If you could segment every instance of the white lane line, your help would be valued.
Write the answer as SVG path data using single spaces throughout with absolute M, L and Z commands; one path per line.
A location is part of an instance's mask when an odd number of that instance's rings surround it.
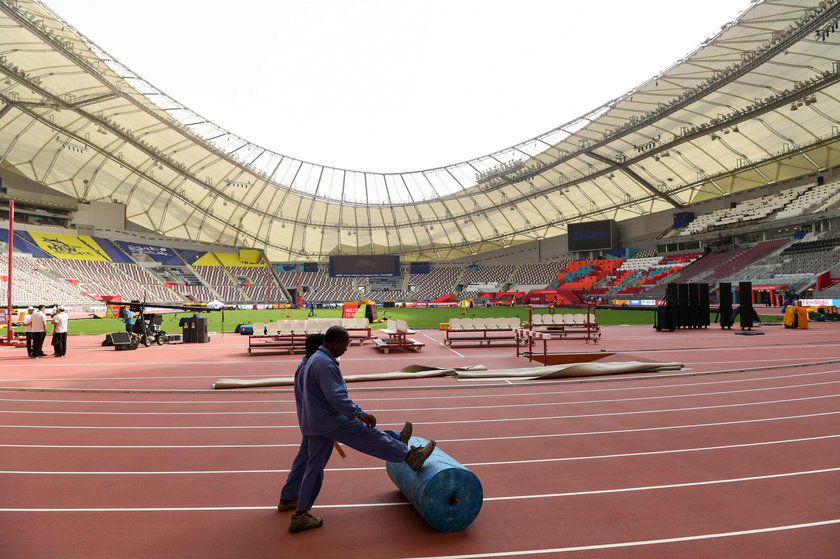
M 440 341 L 436 340 L 430 336 L 426 335 L 426 337 L 433 341 L 433 342 L 437 344 L 442 348 L 449 351 L 462 358 L 466 358 L 466 356 L 457 351 L 451 346 L 447 346 L 442 340 Z
M 519 440 L 524 439 L 581 436 L 618 434 L 659 431 L 681 429 L 700 428 L 780 421 L 811 418 L 823 416 L 838 415 L 840 411 L 827 412 L 789 416 L 720 422 L 695 424 L 686 424 L 670 426 L 661 426 L 645 428 L 639 428 L 597 431 L 590 431 L 566 433 L 544 434 L 526 434 L 486 438 L 469 438 L 442 440 L 439 442 L 477 442 L 489 440 L 495 441 L 504 440 Z M 421 425 L 419 422 L 413 425 Z
M 644 396 L 639 397 L 570 401 L 532 402 L 528 403 L 470 406 L 443 407 L 401 408 L 369 408 L 370 412 L 444 411 L 494 409 L 504 409 L 528 407 L 560 406 L 640 401 L 681 399 L 685 398 L 715 396 L 791 389 L 840 384 L 840 380 L 770 387 L 670 395 Z M 4 413 L 15 414 L 48 414 L 71 415 L 123 415 L 132 416 L 155 415 L 237 415 L 296 414 L 296 410 L 286 411 L 224 411 L 204 412 L 200 411 L 184 412 L 131 412 L 85 411 L 38 410 L 0 410 L 0 414 Z
M 427 556 L 402 559 L 481 559 L 499 557 L 506 557 L 586 551 L 613 549 L 687 542 L 778 532 L 811 528 L 832 525 L 840 523 L 840 518 L 827 520 L 797 524 L 785 525 L 727 532 L 712 533 L 647 540 L 643 540 L 553 548 L 534 549 L 513 551 L 458 555 Z
M 566 419 L 583 419 L 587 418 L 642 415 L 662 413 L 671 413 L 717 409 L 747 407 L 833 398 L 837 398 L 840 394 L 834 394 L 809 397 L 719 405 L 632 411 L 569 415 L 503 418 L 471 419 L 426 422 L 418 421 L 413 422 L 414 425 L 447 425 L 501 422 L 548 421 Z M 90 426 L 48 425 L 13 425 L 7 424 L 0 427 L 6 429 L 18 428 L 49 429 L 145 429 L 153 430 L 164 429 L 262 429 L 266 428 L 285 429 L 298 429 L 299 425 L 231 425 L 209 426 Z
M 792 439 L 723 445 L 653 451 L 645 451 L 630 453 L 619 453 L 602 455 L 580 456 L 556 458 L 522 460 L 495 462 L 485 462 L 465 463 L 464 466 L 474 467 L 498 465 L 530 464 L 535 463 L 565 462 L 572 461 L 593 460 L 674 454 L 701 452 L 776 445 L 840 438 L 840 434 Z
M 286 444 L 238 444 L 198 445 L 52 445 L 30 444 L 0 444 L 0 448 L 29 448 L 36 449 L 40 448 L 47 449 L 59 448 L 64 449 L 114 449 L 118 450 L 125 449 L 208 449 L 233 448 L 287 448 L 291 447 L 298 448 L 300 443 L 290 443 Z
M 173 405 L 185 405 L 194 404 L 205 405 L 250 404 L 274 404 L 289 403 L 294 404 L 295 400 L 291 398 L 285 400 L 281 399 L 255 400 L 227 400 L 221 399 L 217 400 L 207 399 L 183 400 L 143 400 L 139 399 L 123 400 L 89 400 L 67 399 L 46 399 L 0 398 L 0 402 L 52 403 L 59 403 L 74 404 L 78 403 L 95 404 L 120 404 L 141 405 L 154 404 Z M 225 393 L 223 392 L 217 392 L 221 398 Z
M 449 346 L 445 346 L 445 345 L 441 343 L 440 345 L 446 349 L 460 357 L 464 358 L 466 357 L 462 354 L 458 352 L 451 347 Z
M 140 380 L 175 381 L 186 379 L 216 379 L 219 375 L 179 375 L 177 376 L 160 376 L 76 377 L 40 377 L 6 378 L 1 380 L 8 382 L 24 382 L 71 381 L 75 382 L 90 381 L 117 381 Z M 168 367 L 175 365 L 195 365 L 205 368 L 212 366 L 227 366 L 244 364 L 249 363 L 253 365 L 253 361 L 200 361 L 194 362 L 126 363 L 119 364 L 122 368 L 134 364 L 146 367 L 158 365 Z M 790 363 L 775 365 L 760 365 L 737 371 L 748 371 L 783 368 L 799 366 L 814 366 L 826 364 L 836 364 L 840 358 L 829 358 L 811 362 L 802 362 L 798 359 L 789 359 Z M 742 363 L 746 364 L 777 363 L 782 359 L 751 359 L 749 360 L 731 360 L 707 362 L 694 362 L 690 365 L 696 366 L 706 364 L 725 364 L 729 365 Z M 62 363 L 62 367 L 114 367 L 114 364 L 92 363 Z M 509 354 L 490 354 L 482 353 L 482 359 L 486 360 L 501 359 L 508 359 L 513 356 Z M 235 378 L 263 378 L 263 375 L 247 374 L 240 374 Z M 357 359 L 348 359 L 353 362 L 374 361 L 381 361 L 381 358 Z M 289 377 L 298 361 L 293 362 L 277 362 L 289 364 Z M 395 357 L 401 360 L 410 359 L 410 355 Z M 708 371 L 700 374 L 716 374 L 722 371 Z M 19 367 L 38 367 L 41 365 L 23 365 Z M 4 389 L 19 389 L 22 387 L 0 387 Z M 467 357 L 449 348 L 461 358 Z M 710 348 L 709 351 L 720 351 L 721 348 Z M 682 349 L 675 349 L 667 352 L 685 351 Z M 754 347 L 749 349 L 755 351 L 762 349 Z M 645 350 L 645 354 L 656 353 Z M 269 362 L 261 361 L 264 366 Z
M 494 422 L 530 421 L 603 417 L 641 415 L 661 413 L 670 413 L 729 408 L 733 408 L 796 402 L 837 398 L 840 394 L 832 394 L 808 397 L 729 404 L 725 404 L 679 408 L 670 408 L 651 410 L 645 410 L 568 415 L 560 416 L 551 416 L 524 418 L 497 418 L 466 420 L 440 421 L 434 423 L 439 425 L 446 424 L 462 424 Z M 423 422 L 415 422 L 415 425 L 423 425 Z
M 552 385 L 575 385 L 638 381 L 647 381 L 673 378 L 706 377 L 715 375 L 741 373 L 754 373 L 760 371 L 777 370 L 795 367 L 811 367 L 836 363 L 840 360 L 808 362 L 786 365 L 773 365 L 735 369 L 704 371 L 686 369 L 687 372 L 655 374 L 646 374 L 642 376 L 632 376 L 616 375 L 604 377 L 584 377 L 553 380 L 520 380 L 515 382 L 511 380 L 498 381 L 497 379 L 475 379 L 471 382 L 459 382 L 448 385 L 370 386 L 354 386 L 354 392 L 359 393 L 363 392 L 437 390 L 488 388 L 508 387 L 512 384 L 537 386 Z M 69 388 L 51 387 L 5 386 L 0 385 L 0 391 L 70 393 L 82 392 L 95 393 L 149 394 L 153 393 L 170 394 L 220 394 L 218 389 L 181 389 L 171 388 L 167 389 L 139 388 Z M 227 394 L 238 393 L 287 393 L 292 391 L 291 387 L 255 389 L 249 388 L 224 390 Z M 144 377 L 148 379 L 173 380 L 192 377 Z M 236 378 L 263 378 L 258 375 L 240 375 Z M 34 379 L 10 379 L 14 381 L 29 381 Z M 72 378 L 63 380 L 77 381 L 86 379 Z M 97 380 L 114 380 L 111 376 Z M 199 378 L 218 378 L 216 377 L 195 377 Z M 58 379 L 39 379 L 48 381 Z M 752 379 L 742 379 L 747 382 Z
M 547 499 L 633 492 L 654 491 L 669 489 L 679 489 L 691 487 L 729 484 L 832 473 L 840 471 L 839 467 L 814 470 L 792 472 L 716 480 L 649 486 L 635 486 L 623 488 L 544 494 L 520 495 L 513 495 L 497 497 L 485 497 L 483 502 L 496 502 L 516 500 Z M 130 512 L 163 511 L 207 511 L 230 510 L 262 510 L 266 508 L 276 508 L 276 504 L 272 507 L 256 506 L 226 507 L 187 507 L 111 508 L 0 508 L 0 512 Z M 319 508 L 365 508 L 389 506 L 400 506 L 411 505 L 407 502 L 382 502 L 384 503 L 318 504 Z
M 427 338 L 444 349 L 447 349 L 459 357 L 465 357 L 463 354 L 459 353 L 453 349 L 449 346 L 443 343 L 443 340 L 438 340 L 432 337 L 425 332 L 421 330 L 420 333 Z M 510 357 L 510 355 L 507 356 Z
M 663 384 L 655 386 L 637 386 L 594 388 L 575 390 L 554 390 L 538 392 L 526 392 L 486 394 L 462 394 L 450 396 L 418 396 L 377 398 L 365 397 L 356 400 L 360 402 L 370 402 L 428 400 L 492 398 L 505 398 L 550 395 L 569 395 L 587 393 L 620 392 L 626 391 L 655 390 L 696 386 L 707 386 L 715 384 L 725 384 L 768 381 L 780 379 L 793 378 L 840 373 L 840 368 L 828 371 L 822 371 L 740 379 L 726 379 L 674 384 Z M 141 405 L 152 404 L 174 404 L 183 405 L 198 404 L 202 405 L 255 404 L 293 404 L 295 399 L 245 400 L 130 400 L 86 400 L 11 398 L 0 398 L 0 402 L 64 403 L 121 404 Z M 232 392 L 228 393 L 215 391 L 220 397 L 231 394 L 241 394 L 241 392 Z M 777 388 L 781 389 L 786 386 L 768 388 Z
M 753 476 L 715 480 L 646 486 L 641 486 L 622 488 L 544 494 L 520 495 L 484 498 L 484 501 L 502 501 L 570 497 L 596 495 L 669 489 L 726 484 L 803 476 L 836 472 L 840 472 L 840 467 L 822 469 Z
M 773 381 L 777 379 L 796 378 L 810 376 L 840 373 L 840 368 L 829 371 L 823 371 L 739 379 L 706 380 L 702 382 L 688 382 L 676 384 L 659 384 L 655 386 L 636 386 L 593 388 L 562 390 L 551 390 L 539 392 L 524 392 L 510 393 L 502 392 L 495 394 L 462 394 L 450 396 L 421 396 L 378 398 L 363 397 L 357 400 L 366 402 L 379 401 L 426 400 L 461 399 L 478 398 L 507 398 L 524 396 L 547 395 L 571 395 L 589 393 L 618 392 L 648 390 L 654 390 L 700 386 L 707 387 L 714 384 L 725 384 L 766 381 Z M 553 385 L 557 383 L 544 383 L 539 386 Z M 49 402 L 62 401 L 64 400 L 43 400 Z
M 218 415 L 222 416 L 229 415 L 296 415 L 296 410 L 286 411 L 273 410 L 261 411 L 257 410 L 239 411 L 215 411 L 211 412 L 203 411 L 173 412 L 122 412 L 100 411 L 66 411 L 44 410 L 0 410 L 0 414 L 34 414 L 61 415 L 120 416 L 193 416 Z M 369 410 L 372 412 L 385 410 Z
M 503 465 L 512 465 L 595 460 L 688 453 L 790 444 L 840 438 L 840 434 L 779 440 L 688 448 L 599 455 L 506 461 L 463 463 L 467 467 L 479 467 Z M 288 473 L 289 469 L 261 469 L 257 470 L 186 470 L 164 471 L 60 471 L 18 470 L 0 470 L 0 474 L 35 475 L 181 475 L 208 474 L 243 474 L 266 473 Z M 369 467 L 327 468 L 328 472 L 346 472 L 384 470 L 384 466 Z M 124 449 L 133 447 L 83 447 L 87 448 L 115 448 Z M 147 449 L 151 447 L 136 447 Z M 287 446 L 300 446 L 296 444 Z
M 566 433 L 514 435 L 510 436 L 475 438 L 449 439 L 436 439 L 440 443 L 485 442 L 494 442 L 504 440 L 514 440 L 525 439 L 617 434 L 663 430 L 711 427 L 808 418 L 840 414 L 839 411 L 824 413 L 792 416 L 786 417 L 714 423 L 692 424 L 662 427 Z M 298 448 L 300 443 L 283 443 L 281 444 L 229 444 L 207 445 L 52 445 L 30 444 L 0 444 L 0 448 L 52 448 L 75 449 L 176 449 L 241 448 Z M 832 438 L 839 435 L 827 435 L 800 439 L 791 439 L 791 441 L 802 440 L 817 440 L 823 438 Z M 749 445 L 754 443 L 745 443 Z

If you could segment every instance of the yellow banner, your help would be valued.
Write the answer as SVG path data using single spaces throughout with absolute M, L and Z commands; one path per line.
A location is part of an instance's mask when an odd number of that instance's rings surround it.
M 216 252 L 215 255 L 222 264 L 227 267 L 264 267 L 264 265 L 258 261 L 252 262 L 245 261 L 240 258 L 240 254 L 246 251 L 240 251 L 240 253 L 222 253 Z M 258 251 L 252 251 L 258 254 Z
M 247 265 L 260 265 L 261 256 L 260 251 L 255 249 L 239 249 L 239 260 L 243 263 Z
M 212 266 L 217 267 L 221 266 L 219 262 L 212 252 L 208 252 L 193 262 L 192 263 L 193 266 Z
M 32 237 L 40 248 L 52 256 L 58 259 L 88 261 L 109 262 L 111 260 L 100 246 L 89 236 L 75 236 L 67 234 L 55 234 L 34 232 L 30 231 Z

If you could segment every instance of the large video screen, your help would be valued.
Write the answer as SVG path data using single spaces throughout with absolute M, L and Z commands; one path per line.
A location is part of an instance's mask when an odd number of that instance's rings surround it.
M 578 223 L 570 223 L 568 227 L 568 248 L 570 252 L 605 250 L 616 248 L 617 232 L 614 220 L 597 221 Z
M 338 255 L 329 257 L 329 277 L 395 277 L 400 275 L 400 261 L 399 256 L 393 255 Z

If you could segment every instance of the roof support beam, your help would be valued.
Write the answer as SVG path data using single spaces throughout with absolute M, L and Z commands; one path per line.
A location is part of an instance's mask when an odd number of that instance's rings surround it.
M 682 208 L 685 206 L 667 194 L 661 191 L 647 181 L 634 171 L 628 165 L 617 164 L 614 160 L 594 152 L 589 151 L 586 155 L 600 162 L 605 163 L 619 170 L 631 178 L 653 195 L 666 201 L 676 208 Z

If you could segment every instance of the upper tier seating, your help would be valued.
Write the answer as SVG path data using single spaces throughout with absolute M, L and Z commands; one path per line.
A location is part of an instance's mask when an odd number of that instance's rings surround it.
M 737 203 L 734 208 L 723 208 L 707 214 L 701 214 L 680 231 L 679 235 L 690 235 L 704 232 L 711 229 L 723 228 L 735 225 L 741 225 L 762 220 L 779 210 L 783 208 L 808 188 L 806 185 L 782 191 L 776 195 L 770 195 Z

